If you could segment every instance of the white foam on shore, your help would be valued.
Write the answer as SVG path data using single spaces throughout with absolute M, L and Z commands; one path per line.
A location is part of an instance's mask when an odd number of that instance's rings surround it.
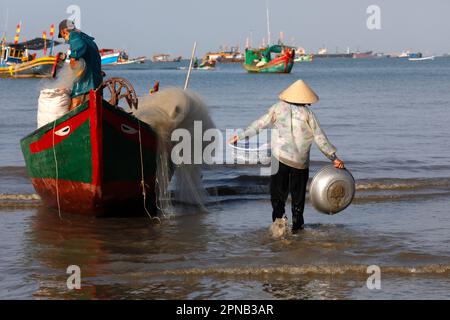
M 4 200 L 15 201 L 39 201 L 42 199 L 36 194 L 0 194 L 0 201 L 6 201 Z
M 152 276 L 237 276 L 256 277 L 272 275 L 283 275 L 287 276 L 308 275 L 337 275 L 335 276 L 350 274 L 367 275 L 367 265 L 304 265 L 300 266 L 261 267 L 218 268 L 206 268 L 204 269 L 198 268 L 145 273 L 145 276 L 151 277 Z M 383 274 L 388 274 L 408 276 L 421 275 L 450 275 L 450 265 L 433 264 L 429 265 L 414 267 L 396 266 L 387 266 L 382 268 Z

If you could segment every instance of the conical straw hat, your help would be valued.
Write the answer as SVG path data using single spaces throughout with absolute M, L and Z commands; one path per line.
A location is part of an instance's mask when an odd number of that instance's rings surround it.
M 302 80 L 298 80 L 281 94 L 279 98 L 284 101 L 293 104 L 314 104 L 318 102 L 319 98 L 315 92 Z

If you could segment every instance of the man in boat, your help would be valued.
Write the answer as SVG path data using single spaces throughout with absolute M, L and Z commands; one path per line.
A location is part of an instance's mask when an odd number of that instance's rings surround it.
M 309 107 L 319 101 L 319 97 L 304 81 L 300 80 L 291 86 L 280 95 L 280 101 L 276 104 L 262 117 L 251 125 L 247 130 L 231 139 L 230 143 L 234 144 L 241 140 L 258 134 L 261 130 L 271 126 L 275 129 L 272 136 L 272 153 L 279 166 L 278 172 L 274 173 L 271 178 L 271 199 L 273 210 L 273 221 L 284 218 L 286 201 L 290 192 L 292 200 L 293 232 L 295 233 L 304 228 L 304 213 L 307 185 L 309 178 L 310 154 L 312 143 L 315 142 L 324 155 L 333 162 L 335 167 L 341 169 L 345 168 L 344 162 L 339 159 L 336 154 L 337 150 L 331 143 L 322 129 L 315 115 Z
M 80 68 L 80 59 L 84 60 L 85 66 L 84 71 L 76 82 L 74 83 L 72 91 L 72 101 L 70 110 L 73 110 L 88 100 L 90 90 L 94 90 L 100 87 L 103 81 L 103 76 L 101 68 L 101 57 L 97 46 L 93 38 L 82 32 L 76 28 L 74 22 L 69 20 L 63 20 L 59 26 L 59 38 L 64 38 L 70 46 L 70 67 L 75 70 Z

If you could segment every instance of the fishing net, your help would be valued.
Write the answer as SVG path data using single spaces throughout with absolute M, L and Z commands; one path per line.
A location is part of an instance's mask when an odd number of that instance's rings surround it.
M 85 60 L 81 58 L 75 66 L 76 67 L 72 67 L 66 62 L 62 67 L 57 73 L 56 78 L 49 81 L 44 81 L 42 88 L 45 89 L 66 89 L 71 91 L 75 82 L 79 80 L 83 76 L 85 72 L 86 66 Z
M 176 160 L 172 158 L 177 156 L 172 154 L 173 144 L 171 140 L 172 134 L 176 129 L 183 129 L 190 133 L 191 141 L 190 148 L 194 150 L 196 142 L 201 144 L 203 148 L 207 145 L 202 141 L 195 141 L 195 122 L 201 122 L 201 139 L 204 132 L 215 127 L 207 108 L 199 96 L 192 92 L 174 88 L 170 88 L 151 95 L 139 98 L 139 109 L 134 113 L 136 117 L 150 125 L 158 133 L 159 141 L 156 178 L 157 182 L 157 201 L 159 209 L 164 213 L 173 211 L 172 200 L 182 203 L 196 206 L 206 211 L 204 204 L 207 195 L 202 182 L 202 165 L 195 165 L 193 152 L 191 152 L 192 157 L 186 163 L 176 166 L 172 163 Z M 174 177 L 173 196 L 170 188 L 172 177 Z

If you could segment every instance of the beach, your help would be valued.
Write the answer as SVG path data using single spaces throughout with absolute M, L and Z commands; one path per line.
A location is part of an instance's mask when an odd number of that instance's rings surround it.
M 270 237 L 271 212 L 268 177 L 261 176 L 258 165 L 217 165 L 204 168 L 203 179 L 209 195 L 206 203 L 207 213 L 178 207 L 176 214 L 156 224 L 147 218 L 87 218 L 66 214 L 60 219 L 57 212 L 43 206 L 28 179 L 19 144 L 19 140 L 36 129 L 37 97 L 46 80 L 26 80 L 4 79 L 0 82 L 0 147 L 0 269 L 0 299 L 319 299 L 450 299 L 450 214 L 450 139 L 447 128 L 450 121 L 450 59 L 444 58 L 416 63 L 403 59 L 320 59 L 313 63 L 297 64 L 290 75 L 247 74 L 240 64 L 222 64 L 212 71 L 193 71 L 190 88 L 203 97 L 218 128 L 222 130 L 245 128 L 277 102 L 278 94 L 297 79 L 305 79 L 320 96 L 320 103 L 312 107 L 325 131 L 357 181 L 357 192 L 353 205 L 336 216 L 319 215 L 308 202 L 305 215 L 306 230 L 281 240 Z M 177 63 L 149 64 L 105 69 L 108 77 L 122 77 L 130 80 L 140 96 L 146 94 L 155 81 L 161 81 L 161 88 L 184 86 L 186 73 Z M 67 291 L 67 266 L 78 265 L 82 271 L 82 291 Z M 381 290 L 368 289 L 368 266 L 378 266 L 382 274 Z M 314 147 L 312 155 L 311 175 L 330 162 Z

